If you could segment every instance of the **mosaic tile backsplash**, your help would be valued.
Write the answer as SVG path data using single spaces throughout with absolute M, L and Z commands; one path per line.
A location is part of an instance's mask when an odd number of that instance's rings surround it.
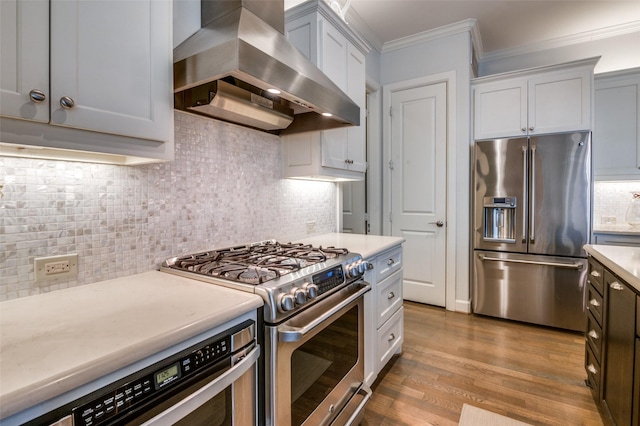
M 614 182 L 596 181 L 594 184 L 594 215 L 593 222 L 595 227 L 600 224 L 604 224 L 611 223 L 612 217 L 615 224 L 625 224 L 625 215 L 629 204 L 632 198 L 632 192 L 640 192 L 640 181 L 620 181 Z
M 281 179 L 281 145 L 278 137 L 261 132 L 192 115 L 175 112 L 176 159 L 171 162 L 138 166 L 118 166 L 86 163 L 0 157 L 0 182 L 3 186 L 0 202 L 0 300 L 8 300 L 158 269 L 162 261 L 171 256 L 267 239 L 290 241 L 316 234 L 335 232 L 337 188 L 333 183 Z M 34 282 L 34 258 L 78 253 L 78 274 L 77 279 Z M 308 233 L 308 222 L 313 222 L 313 233 Z

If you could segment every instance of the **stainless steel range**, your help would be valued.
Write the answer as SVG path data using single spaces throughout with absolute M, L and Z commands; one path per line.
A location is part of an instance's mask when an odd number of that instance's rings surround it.
M 214 284 L 260 295 L 264 299 L 265 393 L 265 424 L 275 426 L 300 425 L 337 425 L 358 424 L 371 392 L 364 384 L 364 295 L 371 287 L 363 279 L 364 271 L 373 267 L 359 255 L 343 248 L 321 247 L 295 243 L 282 243 L 271 240 L 252 244 L 215 250 L 167 259 L 162 266 L 162 271 L 197 279 Z

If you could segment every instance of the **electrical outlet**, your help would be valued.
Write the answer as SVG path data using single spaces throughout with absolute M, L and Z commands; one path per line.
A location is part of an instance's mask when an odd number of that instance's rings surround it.
M 309 234 L 315 232 L 316 226 L 316 221 L 309 221 L 306 223 L 307 233 Z
M 35 282 L 56 279 L 71 279 L 76 277 L 78 272 L 78 254 L 71 254 L 69 255 L 53 256 L 49 257 L 35 258 L 34 260 Z
M 601 219 L 601 224 L 616 224 L 617 220 L 618 219 L 614 216 L 602 216 Z

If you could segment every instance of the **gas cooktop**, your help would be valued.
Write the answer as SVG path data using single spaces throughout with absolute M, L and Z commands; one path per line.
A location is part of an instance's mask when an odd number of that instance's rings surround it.
M 281 243 L 274 240 L 269 240 L 251 244 L 214 250 L 173 258 L 165 262 L 163 266 L 171 269 L 199 274 L 246 284 L 257 285 L 279 278 L 289 273 L 301 270 L 311 265 L 327 261 L 349 253 L 348 249 L 331 247 L 324 248 L 300 243 Z

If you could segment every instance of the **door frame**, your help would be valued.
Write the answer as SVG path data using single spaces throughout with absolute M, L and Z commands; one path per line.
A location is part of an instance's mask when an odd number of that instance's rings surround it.
M 383 168 L 383 235 L 391 235 L 391 224 L 389 220 L 391 212 L 391 177 L 389 171 L 389 162 L 391 158 L 391 118 L 390 113 L 392 93 L 405 90 L 443 82 L 446 83 L 447 109 L 446 168 L 446 222 L 445 309 L 452 311 L 463 311 L 456 301 L 456 210 L 457 204 L 456 189 L 457 185 L 456 168 L 456 71 L 449 71 L 390 84 L 383 86 L 383 148 L 382 153 Z

